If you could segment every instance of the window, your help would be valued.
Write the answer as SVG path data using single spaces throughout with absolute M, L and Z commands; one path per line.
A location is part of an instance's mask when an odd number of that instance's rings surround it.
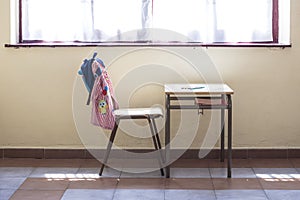
M 132 0 L 128 1 L 124 0 L 19 0 L 20 7 L 19 20 L 19 43 L 46 42 L 70 42 L 121 43 L 125 42 L 146 43 L 201 43 L 205 44 L 220 43 L 279 43 L 281 31 L 279 29 L 280 18 L 279 9 L 281 0 L 180 0 L 176 1 L 172 0 Z

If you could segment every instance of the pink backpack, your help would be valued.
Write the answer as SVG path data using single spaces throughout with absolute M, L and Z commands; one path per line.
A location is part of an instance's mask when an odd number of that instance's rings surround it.
M 114 126 L 115 122 L 114 110 L 119 108 L 119 106 L 115 98 L 114 92 L 113 88 L 112 83 L 107 72 L 103 63 L 104 62 L 98 62 L 97 59 L 93 62 L 92 66 L 92 70 L 96 77 L 94 85 L 91 96 L 92 103 L 92 107 L 91 122 L 94 125 L 102 127 L 102 128 L 112 130 Z M 96 70 L 100 68 L 102 72 L 100 76 L 97 76 Z

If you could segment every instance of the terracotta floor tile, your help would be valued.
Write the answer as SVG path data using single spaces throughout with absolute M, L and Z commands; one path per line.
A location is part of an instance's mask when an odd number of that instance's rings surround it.
M 123 170 L 122 168 L 121 178 L 162 178 L 165 177 L 161 175 L 161 171 L 157 169 L 139 168 L 124 168 Z
M 250 164 L 249 159 L 233 159 L 232 162 L 232 166 L 235 168 L 250 168 L 251 166 L 251 162 Z
M 270 190 L 299 190 L 300 188 L 300 182 L 298 179 L 288 178 L 281 178 L 275 179 L 277 178 L 274 178 L 270 179 L 261 179 L 259 180 L 263 188 L 263 189 Z
M 212 178 L 213 185 L 215 190 L 233 190 L 237 189 L 246 190 L 251 190 L 262 189 L 262 188 L 258 179 L 252 178 L 247 179 L 245 178 L 234 178 L 230 179 L 224 178 L 214 178 L 213 180 Z
M 277 178 L 299 178 L 300 174 L 298 172 L 296 168 L 252 168 L 254 172 L 255 173 L 257 178 L 263 178 L 265 179 L 270 178 L 268 179 Z
M 78 170 L 78 168 L 68 167 L 37 167 L 39 168 L 35 168 L 29 176 L 31 178 L 50 178 L 54 179 L 61 178 L 71 178 L 76 177 L 76 174 Z
M 80 167 L 83 168 L 92 168 L 96 167 L 100 169 L 101 165 L 101 162 L 99 160 L 95 159 L 86 159 L 82 161 Z
M 85 159 L 44 159 L 40 161 L 39 167 L 66 167 L 79 168 L 82 163 L 83 163 Z
M 209 160 L 207 159 L 181 159 L 179 160 L 178 160 L 171 164 L 171 167 L 178 168 L 208 168 L 209 164 Z
M 250 162 L 251 167 L 256 168 L 294 168 L 294 167 L 291 161 L 287 159 L 249 159 L 249 164 Z
M 166 179 L 165 189 L 176 189 L 197 190 L 212 190 L 213 188 L 212 179 L 208 178 L 179 178 L 177 179 L 173 178 L 174 179 Z
M 54 179 L 36 178 L 27 178 L 22 185 L 21 185 L 19 189 L 26 190 L 63 190 L 67 189 L 68 185 L 69 185 L 69 181 L 64 179 Z
M 232 162 L 232 167 L 235 168 L 250 168 L 251 166 L 251 165 L 248 159 L 233 159 Z M 226 168 L 227 166 L 227 159 L 224 160 L 224 162 L 221 162 L 220 159 L 209 159 L 209 167 L 212 168 Z
M 208 159 L 209 165 L 208 167 L 213 168 L 226 168 L 227 166 L 227 162 L 226 160 L 223 162 L 220 161 L 220 159 Z
M 300 159 L 290 159 L 291 163 L 292 163 L 293 167 L 298 168 L 300 168 Z
M 117 188 L 120 189 L 164 189 L 165 182 L 165 178 L 121 178 L 118 184 Z
M 10 200 L 60 200 L 63 195 L 64 191 L 54 191 L 44 190 L 46 191 L 38 190 L 17 190 L 13 195 Z
M 109 164 L 112 166 L 116 166 L 117 168 L 121 167 L 122 168 L 159 168 L 159 163 L 158 159 L 154 158 L 156 159 L 117 159 L 113 159 L 109 160 Z
M 110 157 L 107 162 L 106 165 L 108 167 L 110 167 L 116 169 L 121 169 L 125 166 L 123 165 L 128 165 L 126 164 L 132 162 L 132 160 L 128 159 L 120 159 L 112 158 Z M 98 166 L 100 168 L 101 166 L 102 165 Z
M 40 159 L 35 159 L 25 158 L 27 159 L 19 158 L 14 158 L 12 159 L 0 159 L 0 167 L 35 167 L 39 166 L 42 160 Z
M 98 179 L 82 179 L 72 180 L 70 181 L 68 189 L 114 189 L 116 188 L 118 183 L 118 179 L 114 178 L 102 178 Z
M 118 178 L 121 176 L 121 172 L 120 170 L 122 169 L 114 169 L 106 166 L 104 169 L 101 177 L 104 178 Z M 82 168 L 78 170 L 78 173 L 83 173 L 87 174 L 91 172 L 93 174 L 97 176 L 98 175 L 99 175 L 100 168 Z

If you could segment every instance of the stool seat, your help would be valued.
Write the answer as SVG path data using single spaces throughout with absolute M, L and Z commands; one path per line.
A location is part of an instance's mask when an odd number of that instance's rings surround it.
M 156 118 L 161 117 L 163 116 L 163 112 L 161 108 L 157 107 L 153 107 L 151 108 L 130 108 L 118 109 L 114 111 L 114 113 L 115 117 L 120 118 L 124 118 L 128 117 L 131 118 L 148 118 L 148 117 L 152 118 Z

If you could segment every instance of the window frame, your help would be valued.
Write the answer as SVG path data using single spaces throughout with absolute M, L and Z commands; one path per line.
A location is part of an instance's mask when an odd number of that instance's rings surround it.
M 280 44 L 279 41 L 279 0 L 273 0 L 272 21 L 272 27 L 273 41 L 263 42 L 247 42 L 229 43 L 217 42 L 213 43 L 183 42 L 141 42 L 137 41 L 127 42 L 88 42 L 90 43 L 82 42 L 48 42 L 36 40 L 23 40 L 22 35 L 23 37 L 23 28 L 22 9 L 23 5 L 22 4 L 22 0 L 18 0 L 18 29 L 17 44 L 6 44 L 5 47 L 13 47 L 17 48 L 22 47 L 87 47 L 108 46 L 106 47 L 123 46 L 127 47 L 134 46 L 141 47 L 148 46 L 164 46 L 179 47 L 177 46 L 184 47 L 191 47 L 189 46 L 195 47 L 199 46 L 200 47 L 280 47 L 284 48 L 287 47 L 291 47 L 291 44 Z
M 272 30 L 273 36 L 273 43 L 278 43 L 279 39 L 279 0 L 273 0 L 272 18 L 272 27 L 273 25 L 272 29 L 274 30 Z

